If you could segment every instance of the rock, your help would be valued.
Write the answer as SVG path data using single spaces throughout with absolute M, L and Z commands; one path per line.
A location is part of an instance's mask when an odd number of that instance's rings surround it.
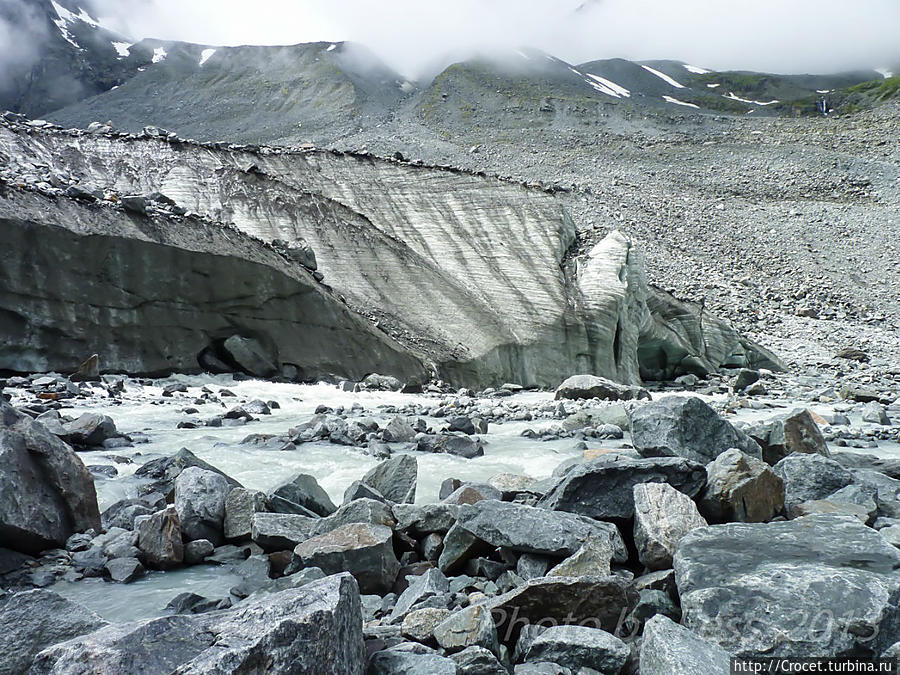
M 888 457 L 881 457 L 853 452 L 833 452 L 832 458 L 846 468 L 853 469 L 865 469 L 877 471 L 895 479 L 900 479 L 900 459 Z
M 681 610 L 675 603 L 669 593 L 663 590 L 649 589 L 641 589 L 639 593 L 639 599 L 629 616 L 629 622 L 634 628 L 639 628 L 645 624 L 647 620 L 659 614 L 666 616 L 675 621 L 681 621 Z
M 759 381 L 760 375 L 758 371 L 742 368 L 739 371 L 735 378 L 733 386 L 735 391 L 744 391 L 751 385 Z
M 464 435 L 445 434 L 438 437 L 431 448 L 431 452 L 438 452 L 450 454 L 462 457 L 468 459 L 485 455 L 484 451 L 480 440 Z
M 102 446 L 105 441 L 118 435 L 115 423 L 109 416 L 93 413 L 84 413 L 73 421 L 63 425 L 65 432 L 63 439 L 74 445 L 91 447 Z
M 350 484 L 344 493 L 342 503 L 345 504 L 358 499 L 370 499 L 383 502 L 388 504 L 388 500 L 375 489 L 357 480 Z
M 412 610 L 405 615 L 401 625 L 401 635 L 421 643 L 434 643 L 433 633 L 436 627 L 450 614 L 450 610 L 441 608 L 426 607 L 421 609 Z
M 421 505 L 403 504 L 394 504 L 391 511 L 396 520 L 398 529 L 409 532 L 417 536 L 433 533 L 446 534 L 456 522 L 460 506 L 453 504 L 435 503 Z
M 393 533 L 388 526 L 357 523 L 342 526 L 328 533 L 313 537 L 297 545 L 293 552 L 303 567 L 319 567 L 327 574 L 334 574 L 343 571 L 349 572 L 357 578 L 362 592 L 384 594 L 390 592 L 398 573 L 400 566 L 393 549 Z
M 458 675 L 508 675 L 508 670 L 498 661 L 496 656 L 487 649 L 479 646 L 472 646 L 453 654 L 449 657 L 458 665 Z
M 230 358 L 247 374 L 255 377 L 266 378 L 276 375 L 279 370 L 279 362 L 277 354 L 271 349 L 264 347 L 258 340 L 238 335 L 232 335 L 224 341 L 223 348 Z
M 143 197 L 139 195 L 125 195 L 120 197 L 119 196 L 119 201 L 126 211 L 146 216 L 147 214 L 147 200 Z
M 421 575 L 407 578 L 411 580 L 408 587 L 400 594 L 390 615 L 390 621 L 394 622 L 405 615 L 419 603 L 432 597 L 449 593 L 449 582 L 444 574 L 439 569 L 431 568 Z
M 640 675 L 731 675 L 731 657 L 729 653 L 716 644 L 703 639 L 686 628 L 661 615 L 656 615 L 645 624 L 640 652 Z
M 165 607 L 163 611 L 174 614 L 198 614 L 223 609 L 227 609 L 231 607 L 231 599 L 209 599 L 194 593 L 186 592 L 175 596 Z
M 267 501 L 266 494 L 260 491 L 238 488 L 232 488 L 228 493 L 225 503 L 225 514 L 223 524 L 223 533 L 227 541 L 240 541 L 250 539 L 253 514 L 266 511 Z
M 833 493 L 853 482 L 853 474 L 835 461 L 818 454 L 793 453 L 780 461 L 773 467 L 774 473 L 782 479 L 785 491 L 785 507 L 787 514 L 791 516 L 793 507 L 802 502 L 826 498 Z
M 443 648 L 449 651 L 457 651 L 472 646 L 484 647 L 496 655 L 500 652 L 496 627 L 490 609 L 484 605 L 473 605 L 452 613 L 434 629 L 434 636 L 438 644 Z
M 865 352 L 856 348 L 848 347 L 840 350 L 835 354 L 835 358 L 839 358 L 857 361 L 863 363 L 869 362 L 869 355 Z
M 447 574 L 452 574 L 463 568 L 468 560 L 489 548 L 486 543 L 458 524 L 454 524 L 444 539 L 444 545 L 438 561 L 438 567 Z
M 603 577 L 611 574 L 611 563 L 614 551 L 607 541 L 590 536 L 577 551 L 547 572 L 545 576 L 580 577 Z M 526 579 L 544 576 L 543 572 L 522 577 Z
M 403 388 L 403 384 L 396 378 L 392 376 L 381 375 L 374 373 L 365 377 L 361 384 L 363 389 L 378 391 L 398 391 Z
M 0 665 L 0 675 L 15 675 L 28 672 L 33 659 L 40 651 L 57 643 L 89 633 L 108 625 L 101 617 L 85 608 L 66 599 L 51 591 L 40 589 L 19 592 L 0 600 L 0 651 L 3 655 Z
M 418 464 L 414 455 L 401 454 L 382 462 L 368 471 L 362 479 L 363 483 L 375 489 L 388 500 L 397 503 L 407 503 L 412 504 L 415 500 Z
M 395 416 L 388 423 L 382 432 L 382 437 L 385 442 L 394 442 L 407 443 L 412 442 L 415 438 L 416 432 L 409 423 L 405 417 Z
M 877 515 L 892 518 L 900 518 L 900 480 L 893 479 L 879 472 L 866 469 L 857 469 L 852 472 L 854 482 L 866 491 L 873 495 L 877 506 Z M 835 499 L 835 495 L 829 498 Z
M 494 547 L 504 547 L 518 552 L 562 556 L 567 556 L 576 552 L 588 538 L 592 538 L 606 545 L 612 552 L 613 559 L 620 563 L 628 560 L 625 545 L 615 525 L 568 513 L 553 512 L 546 509 L 492 500 L 482 500 L 473 505 L 463 505 L 460 509 L 456 525 Z
M 819 500 L 808 500 L 792 506 L 790 512 L 791 518 L 799 518 L 804 516 L 820 514 L 835 514 L 849 516 L 856 518 L 863 523 L 867 523 L 871 520 L 872 514 L 863 506 L 842 501 L 837 501 L 830 499 L 821 499 Z
M 887 414 L 884 406 L 877 402 L 873 401 L 865 404 L 862 414 L 862 421 L 887 426 L 891 426 L 891 420 Z
M 265 549 L 271 551 L 293 549 L 297 544 L 315 536 L 328 533 L 344 525 L 356 523 L 367 523 L 392 527 L 396 524 L 390 507 L 382 502 L 369 499 L 361 499 L 342 505 L 333 515 L 323 518 L 314 518 L 293 514 L 256 513 L 253 517 L 251 527 L 251 539 Z
M 788 452 L 794 452 L 808 454 L 817 454 L 829 457 L 830 453 L 823 435 L 809 410 L 803 410 L 788 417 L 783 422 L 784 443 Z
M 465 483 L 450 494 L 443 498 L 442 503 L 446 504 L 459 505 L 474 504 L 480 501 L 487 500 L 501 500 L 503 495 L 500 490 L 488 484 L 481 484 Z
M 634 536 L 639 558 L 646 568 L 650 570 L 668 569 L 672 564 L 672 557 L 681 538 L 691 530 L 708 525 L 693 501 L 685 495 L 667 484 L 652 483 L 636 484 L 633 489 L 635 508 Z
M 98 354 L 93 354 L 79 365 L 75 372 L 70 376 L 70 380 L 74 382 L 93 381 L 99 381 L 100 377 L 100 362 Z
M 129 583 L 141 577 L 146 572 L 140 561 L 136 558 L 127 557 L 123 558 L 112 559 L 106 563 L 105 567 L 110 577 L 114 582 L 123 583 Z
M 215 548 L 211 541 L 204 539 L 198 539 L 186 543 L 184 549 L 184 562 L 189 565 L 199 564 L 214 552 Z
M 100 518 L 93 478 L 80 459 L 71 448 L 40 424 L 21 414 L 0 397 L 0 536 L 5 547 L 33 555 L 44 549 L 63 545 L 71 534 L 92 529 L 100 531 Z
M 603 673 L 618 673 L 624 665 L 630 653 L 628 646 L 618 638 L 603 630 L 584 626 L 565 625 L 549 627 L 535 638 L 526 652 L 526 661 L 541 662 L 552 662 L 576 671 L 582 668 L 590 668 Z
M 845 399 L 863 403 L 877 401 L 881 398 L 876 390 L 866 387 L 848 383 L 841 387 L 840 394 Z
M 160 569 L 170 569 L 180 565 L 184 558 L 184 551 L 180 521 L 175 506 L 170 506 L 163 510 L 156 512 L 141 523 L 139 529 L 138 547 L 144 554 L 148 566 Z
M 601 520 L 629 520 L 634 514 L 633 486 L 640 483 L 664 482 L 691 497 L 696 496 L 704 487 L 706 480 L 706 471 L 702 465 L 680 457 L 670 457 L 635 459 L 620 457 L 601 456 L 591 461 L 575 465 L 541 500 L 540 504 L 550 509 L 575 513 Z
M 268 497 L 273 510 L 278 513 L 294 513 L 305 515 L 329 516 L 337 510 L 325 490 L 321 487 L 313 476 L 305 474 L 297 474 L 286 483 L 273 490 Z
M 488 479 L 488 485 L 500 491 L 502 501 L 512 501 L 519 495 L 523 493 L 530 494 L 529 488 L 537 481 L 529 476 L 507 473 L 499 473 L 492 476 Z
M 632 442 L 636 450 L 644 457 L 658 457 L 675 456 L 706 464 L 728 449 L 737 448 L 754 457 L 761 458 L 761 449 L 754 440 L 719 417 L 715 411 L 700 399 L 692 396 L 668 396 L 640 407 L 631 413 L 631 426 Z
M 243 487 L 237 481 L 226 475 L 222 471 L 200 459 L 187 449 L 182 447 L 175 455 L 150 461 L 138 468 L 135 472 L 135 477 L 151 480 L 150 484 L 139 486 L 139 494 L 144 495 L 152 493 L 159 493 L 170 499 L 174 499 L 174 489 L 176 479 L 185 468 L 194 467 L 217 473 L 223 476 L 232 487 Z
M 309 584 L 303 588 L 288 590 L 246 601 L 229 610 L 193 615 L 178 615 L 106 627 L 93 633 L 44 649 L 35 660 L 31 672 L 37 675 L 68 672 L 82 672 L 87 662 L 93 672 L 116 673 L 140 672 L 149 675 L 177 672 L 182 674 L 256 672 L 285 673 L 292 672 L 328 675 L 362 674 L 366 665 L 357 585 L 349 575 L 337 575 Z
M 231 488 L 223 476 L 217 473 L 194 467 L 190 467 L 182 471 L 175 482 L 175 496 L 174 503 L 181 525 L 182 533 L 187 540 L 206 539 L 217 545 L 224 543 L 224 533 L 225 501 Z
M 375 653 L 370 660 L 366 674 L 371 675 L 459 675 L 458 667 L 453 660 L 435 653 L 426 653 L 422 654 L 394 649 L 387 649 Z
M 457 432 L 469 435 L 473 435 L 477 432 L 475 426 L 472 420 L 467 416 L 456 416 L 450 418 L 448 421 L 447 431 L 452 432 Z
M 557 625 L 566 623 L 585 624 L 613 633 L 617 630 L 621 618 L 627 615 L 637 601 L 638 595 L 623 578 L 614 575 L 598 578 L 548 577 L 530 580 L 523 585 L 489 601 L 501 642 L 508 645 L 515 644 L 522 627 L 531 624 Z
M 714 642 L 736 655 L 778 654 L 782 656 L 825 656 L 874 654 L 898 639 L 900 616 L 896 599 L 900 596 L 900 553 L 875 531 L 847 516 L 815 515 L 790 521 L 761 524 L 729 524 L 696 529 L 681 539 L 674 562 L 683 615 L 682 623 L 701 637 Z
M 707 466 L 707 483 L 699 502 L 701 513 L 712 522 L 767 522 L 783 512 L 785 497 L 785 486 L 781 478 L 764 462 L 734 448 L 723 453 Z
M 568 399 L 590 399 L 595 398 L 603 400 L 618 401 L 637 399 L 643 399 L 650 400 L 650 394 L 643 388 L 631 385 L 625 385 L 614 382 L 605 378 L 592 375 L 585 374 L 571 376 L 562 382 L 556 390 L 555 400 Z

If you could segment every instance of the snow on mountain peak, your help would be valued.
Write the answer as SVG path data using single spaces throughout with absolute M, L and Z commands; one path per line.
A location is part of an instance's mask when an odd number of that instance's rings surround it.
M 164 47 L 159 47 L 154 50 L 152 61 L 154 64 L 163 61 L 167 56 L 167 52 Z
M 214 55 L 217 50 L 213 48 L 210 48 L 202 50 L 201 55 L 199 62 L 199 66 L 203 66 L 205 62 L 206 62 Z
M 692 73 L 701 75 L 705 74 L 709 74 L 711 71 L 707 69 L 700 67 L 687 64 L 683 64 L 685 69 Z

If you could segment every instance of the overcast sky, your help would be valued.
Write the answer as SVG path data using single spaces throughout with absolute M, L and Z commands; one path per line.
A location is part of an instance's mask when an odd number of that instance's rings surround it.
M 637 59 L 672 58 L 715 69 L 747 69 L 780 72 L 832 72 L 854 67 L 900 66 L 900 0 L 641 0 L 253 0 L 93 0 L 102 12 L 133 38 L 153 37 L 222 45 L 253 44 L 286 44 L 325 40 L 353 40 L 365 43 L 395 68 L 412 77 L 445 54 L 533 46 L 572 62 L 614 57 Z

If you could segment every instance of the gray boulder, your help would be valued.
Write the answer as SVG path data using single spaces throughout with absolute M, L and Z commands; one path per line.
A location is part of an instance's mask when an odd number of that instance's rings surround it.
M 382 432 L 382 437 L 385 442 L 398 442 L 407 443 L 412 442 L 415 438 L 416 432 L 405 417 L 394 416 L 387 424 Z
M 519 552 L 563 556 L 574 554 L 588 538 L 593 538 L 602 542 L 612 550 L 614 561 L 623 562 L 627 560 L 625 545 L 616 526 L 612 524 L 569 513 L 553 512 L 546 509 L 492 500 L 483 500 L 471 505 L 464 505 L 460 508 L 457 525 L 493 547 L 503 547 Z
M 761 458 L 761 449 L 755 441 L 723 419 L 709 406 L 698 398 L 691 396 L 668 396 L 640 407 L 630 413 L 632 442 L 636 450 L 644 457 L 677 456 L 705 464 L 713 460 L 721 453 L 731 448 L 737 448 L 754 457 Z
M 474 504 L 483 500 L 501 500 L 503 495 L 501 491 L 490 484 L 474 483 L 464 483 L 448 495 L 442 499 L 442 503 L 457 505 Z
M 153 493 L 159 493 L 171 499 L 174 494 L 175 481 L 182 471 L 189 467 L 195 467 L 221 474 L 232 487 L 243 487 L 240 483 L 225 474 L 217 468 L 200 459 L 186 448 L 182 448 L 174 455 L 153 460 L 139 467 L 134 473 L 137 478 L 149 480 L 151 482 L 139 486 L 139 494 L 146 495 Z
M 38 654 L 30 671 L 34 675 L 87 672 L 84 664 L 90 664 L 90 673 L 140 673 L 147 675 L 226 673 L 320 673 L 324 675 L 362 674 L 366 666 L 357 583 L 348 575 L 337 575 L 311 583 L 299 589 L 287 590 L 243 602 L 233 609 L 194 615 L 178 615 L 105 627 L 90 634 L 51 647 Z
M 705 517 L 713 522 L 767 522 L 782 512 L 785 499 L 785 488 L 783 480 L 764 462 L 734 448 L 723 453 L 706 466 L 707 484 L 699 501 L 701 510 Z
M 629 648 L 622 640 L 603 630 L 584 626 L 565 625 L 549 627 L 532 641 L 525 654 L 526 661 L 539 662 L 552 662 L 576 671 L 582 668 L 590 668 L 603 673 L 618 673 L 624 665 L 630 654 Z
M 459 675 L 508 675 L 509 671 L 498 661 L 497 657 L 486 648 L 477 646 L 472 646 L 449 656 L 457 664 Z
M 459 670 L 456 663 L 451 659 L 435 653 L 418 653 L 393 649 L 387 649 L 375 653 L 369 661 L 367 675 L 459 675 Z
M 891 420 L 887 414 L 885 407 L 877 402 L 873 401 L 865 404 L 861 417 L 862 421 L 885 426 L 891 426 Z
M 328 516 L 334 513 L 337 509 L 328 495 L 313 476 L 305 474 L 297 474 L 286 483 L 274 489 L 268 496 L 273 511 L 280 513 L 295 513 L 303 515 Z
M 126 558 L 118 558 L 110 560 L 106 563 L 105 568 L 112 581 L 119 583 L 129 583 L 139 578 L 144 575 L 145 570 L 138 558 L 128 557 Z
M 496 627 L 490 609 L 484 605 L 472 605 L 452 613 L 437 626 L 434 631 L 435 640 L 443 648 L 449 651 L 458 651 L 473 646 L 480 646 L 499 656 L 500 650 Z
M 854 475 L 835 461 L 816 453 L 793 453 L 777 463 L 773 468 L 774 473 L 783 480 L 785 492 L 785 509 L 789 517 L 796 505 L 806 501 L 824 499 L 836 491 L 854 482 Z
M 101 617 L 85 608 L 66 599 L 51 591 L 40 589 L 20 592 L 0 600 L 0 655 L 0 675 L 17 675 L 28 672 L 33 659 L 40 651 L 54 644 L 90 633 L 108 624 Z
M 731 655 L 718 645 L 703 639 L 686 628 L 661 615 L 656 615 L 645 624 L 640 652 L 640 675 L 731 675 Z
M 187 540 L 206 539 L 217 545 L 224 543 L 224 534 L 225 502 L 231 487 L 223 476 L 217 473 L 196 467 L 190 467 L 182 471 L 175 482 L 175 496 L 174 503 L 181 525 L 183 535 Z
M 554 486 L 540 502 L 541 506 L 558 511 L 566 511 L 602 520 L 615 519 L 624 521 L 634 516 L 633 486 L 640 483 L 664 482 L 691 497 L 696 496 L 704 487 L 706 480 L 706 471 L 702 465 L 680 457 L 669 457 L 634 459 L 623 457 L 602 456 L 588 462 L 577 464 Z
M 670 568 L 677 545 L 683 536 L 692 530 L 708 524 L 700 514 L 693 500 L 667 484 L 653 483 L 636 484 L 633 489 L 635 507 L 634 538 L 640 560 L 648 570 L 658 570 Z
M 225 503 L 225 514 L 223 524 L 223 533 L 227 541 L 241 541 L 251 538 L 253 514 L 266 511 L 268 502 L 265 493 L 255 490 L 250 490 L 234 487 L 228 493 Z
M 374 593 L 382 595 L 389 593 L 397 577 L 400 567 L 393 548 L 393 532 L 388 526 L 356 523 L 342 526 L 328 533 L 313 537 L 297 545 L 294 554 L 302 567 L 320 567 L 327 575 L 344 571 L 349 572 L 358 580 L 362 592 L 368 594 Z
M 434 644 L 434 630 L 450 613 L 449 609 L 434 607 L 425 607 L 409 611 L 404 617 L 399 630 L 403 636 L 421 643 Z
M 637 399 L 650 399 L 650 394 L 643 388 L 631 385 L 620 384 L 604 378 L 588 374 L 571 376 L 562 382 L 556 390 L 555 399 L 589 399 L 596 398 L 604 400 L 619 401 Z
M 788 453 L 818 454 L 829 458 L 830 453 L 823 435 L 818 425 L 809 410 L 803 410 L 789 416 L 783 420 L 781 429 L 784 439 L 784 445 Z
M 849 516 L 815 515 L 784 522 L 721 525 L 696 529 L 682 538 L 673 561 L 683 614 L 682 625 L 737 655 L 777 654 L 781 656 L 804 656 L 875 655 L 900 637 L 900 574 L 900 552 L 876 532 Z
M 184 561 L 184 548 L 180 521 L 175 506 L 170 506 L 165 509 L 155 513 L 141 523 L 139 529 L 138 548 L 143 552 L 145 560 L 148 566 L 160 569 L 168 569 L 179 566 Z
M 449 593 L 449 582 L 446 576 L 439 570 L 435 568 L 430 568 L 423 574 L 413 577 L 407 577 L 410 581 L 409 586 L 400 594 L 390 615 L 390 621 L 394 622 L 401 618 L 419 603 L 432 597 Z
M 546 572 L 546 576 L 579 577 L 599 577 L 608 576 L 611 572 L 611 563 L 615 552 L 609 542 L 589 536 L 576 552 Z M 519 567 L 527 569 L 530 561 L 523 562 L 524 555 L 519 560 Z M 543 573 L 522 575 L 525 579 L 543 576 Z M 541 560 L 532 560 L 531 563 L 541 570 Z M 547 569 L 544 564 L 543 569 Z
M 407 454 L 399 454 L 379 464 L 366 473 L 362 479 L 363 483 L 375 489 L 388 500 L 397 503 L 413 503 L 415 500 L 418 466 L 415 456 Z
M 237 335 L 232 335 L 223 342 L 223 349 L 240 368 L 249 375 L 264 378 L 271 377 L 277 374 L 279 370 L 279 362 L 277 352 L 272 348 L 267 348 L 256 339 L 244 337 Z
M 443 434 L 435 439 L 430 448 L 431 452 L 445 453 L 463 457 L 469 459 L 476 457 L 483 456 L 484 452 L 482 444 L 480 440 L 467 435 L 447 434 Z
M 456 522 L 460 506 L 453 504 L 434 503 L 425 505 L 395 504 L 391 509 L 396 520 L 398 529 L 418 535 L 433 533 L 446 534 Z
M 96 446 L 102 446 L 103 442 L 118 435 L 117 429 L 113 420 L 108 416 L 96 413 L 84 413 L 76 419 L 63 425 L 65 433 L 62 439 L 74 445 L 91 447 Z
M 69 446 L 52 434 L 41 424 L 20 413 L 0 398 L 0 539 L 5 547 L 25 553 L 35 554 L 44 549 L 63 545 L 71 534 L 91 529 L 100 530 L 100 518 L 93 478 L 80 459 Z

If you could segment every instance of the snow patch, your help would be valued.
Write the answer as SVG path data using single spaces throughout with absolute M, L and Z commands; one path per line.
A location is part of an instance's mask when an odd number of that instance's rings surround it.
M 829 90 L 825 89 L 827 90 L 815 90 L 820 94 L 826 94 L 834 92 L 832 91 L 834 90 Z
M 746 99 L 736 96 L 733 92 L 729 92 L 729 94 L 723 96 L 724 98 L 733 100 L 749 104 L 760 106 L 766 106 L 778 103 L 778 100 L 773 100 L 766 102 L 755 101 Z
M 337 44 L 331 44 L 326 50 L 326 52 L 328 52 L 332 51 L 337 48 Z
M 112 45 L 115 49 L 119 55 L 119 59 L 124 58 L 130 56 L 130 50 L 131 44 L 126 42 L 117 42 L 113 41 Z
M 217 50 L 211 48 L 209 49 L 205 49 L 201 52 L 201 56 L 199 62 L 199 66 L 203 66 L 205 62 L 206 62 L 214 55 Z
M 888 79 L 894 77 L 894 73 L 890 70 L 886 68 L 882 67 L 883 68 L 878 68 L 874 69 L 877 73 L 881 75 L 884 79 Z
M 684 63 L 684 68 L 690 72 L 696 74 L 701 74 L 699 75 L 708 74 L 712 71 L 701 67 L 685 64 Z
M 69 43 L 78 49 L 82 49 L 68 30 L 68 24 L 77 20 L 77 16 L 57 3 L 53 0 L 50 1 L 58 17 L 52 20 L 59 30 L 62 37 Z
M 525 53 L 519 50 L 514 50 L 516 54 L 517 54 L 523 58 L 526 59 L 530 60 L 530 57 Z
M 164 60 L 167 56 L 167 52 L 164 47 L 159 47 L 154 50 L 152 59 L 152 63 L 158 63 Z
M 631 92 L 627 89 L 607 79 L 587 72 L 587 76 L 595 82 L 588 81 L 588 84 L 601 91 L 615 97 L 630 97 Z
M 712 89 L 717 88 L 721 86 L 721 83 L 711 83 L 706 85 L 707 87 Z
M 667 102 L 678 105 L 699 109 L 698 105 L 687 102 L 681 101 L 670 96 L 663 95 L 663 99 Z
M 642 69 L 643 68 L 654 75 L 662 79 L 672 86 L 678 88 L 684 88 L 684 86 L 669 76 L 651 67 L 646 65 L 642 65 Z

